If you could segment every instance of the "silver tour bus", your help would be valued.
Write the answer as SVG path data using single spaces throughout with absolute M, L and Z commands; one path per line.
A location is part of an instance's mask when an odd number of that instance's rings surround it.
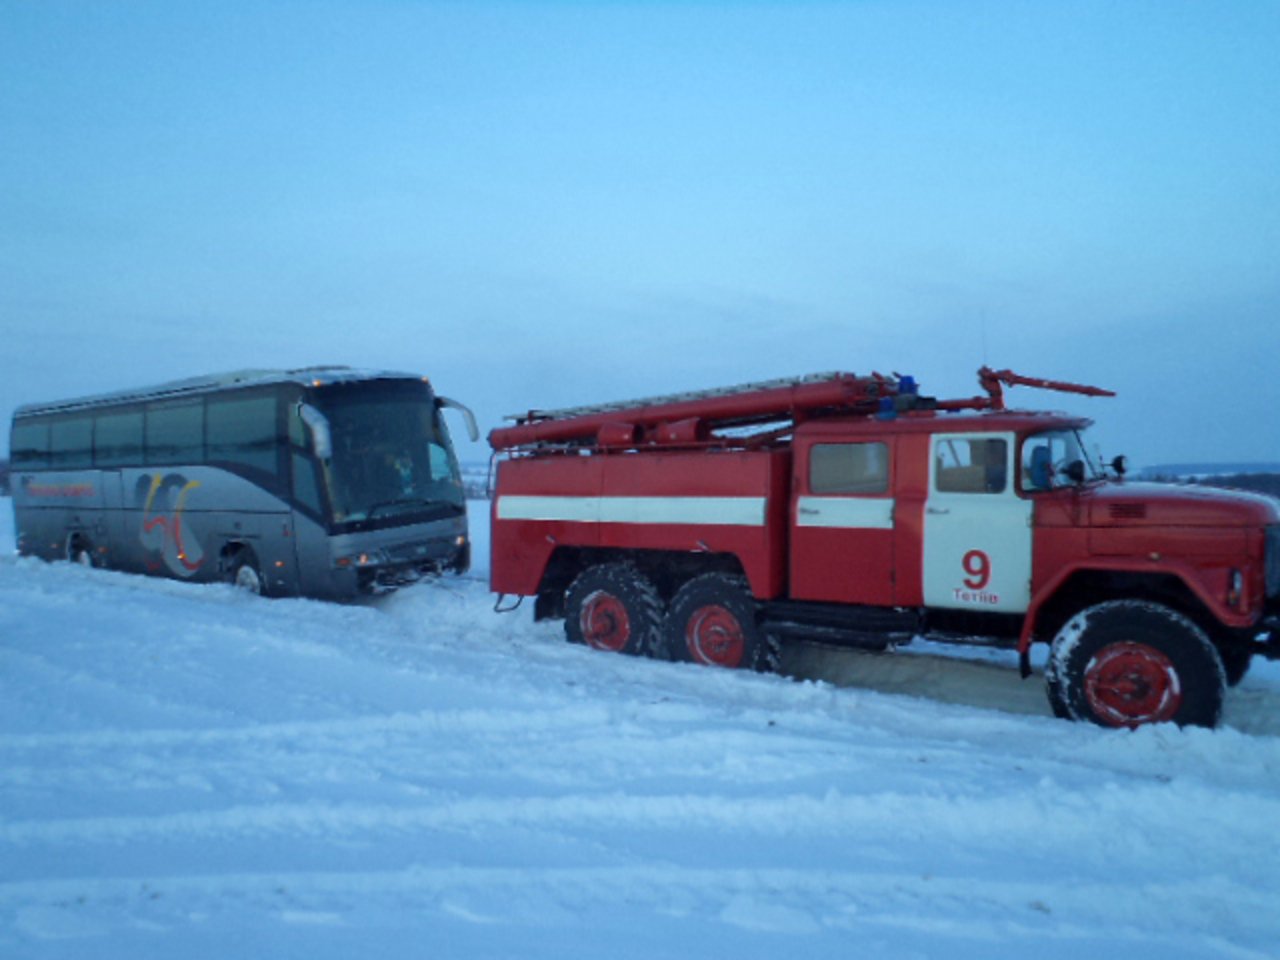
M 21 407 L 14 414 L 9 451 L 18 553 L 195 581 L 230 581 L 259 594 L 335 598 L 385 591 L 442 571 L 467 571 L 470 555 L 463 488 L 456 457 L 440 410 L 445 406 L 460 409 L 473 440 L 477 435 L 474 417 L 464 406 L 435 395 L 426 377 L 324 366 L 287 371 L 251 371 L 172 382 L 144 389 Z

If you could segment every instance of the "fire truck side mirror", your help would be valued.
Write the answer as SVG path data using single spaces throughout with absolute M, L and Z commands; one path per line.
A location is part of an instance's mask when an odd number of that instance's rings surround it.
M 1079 485 L 1084 482 L 1086 475 L 1085 463 L 1081 460 L 1074 460 L 1065 466 L 1062 473 L 1074 484 Z
M 1126 474 L 1128 469 L 1127 464 L 1127 458 L 1122 455 L 1118 455 L 1111 461 L 1110 465 L 1111 469 L 1115 472 L 1118 477 L 1122 477 Z

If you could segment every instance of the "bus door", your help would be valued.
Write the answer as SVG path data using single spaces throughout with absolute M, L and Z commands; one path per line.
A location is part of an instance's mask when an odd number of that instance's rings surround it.
M 997 613 L 1021 613 L 1029 607 L 1032 551 L 1032 504 L 1016 495 L 1012 460 L 1016 446 L 1014 433 L 980 433 L 976 434 L 936 434 L 930 437 L 929 488 L 925 504 L 923 558 L 924 601 L 926 606 Z
M 120 569 L 128 568 L 125 523 L 125 505 L 122 473 L 119 469 L 101 470 L 98 475 L 101 490 L 103 511 L 100 525 L 104 532 L 102 542 L 98 545 L 107 551 L 101 555 L 110 567 Z

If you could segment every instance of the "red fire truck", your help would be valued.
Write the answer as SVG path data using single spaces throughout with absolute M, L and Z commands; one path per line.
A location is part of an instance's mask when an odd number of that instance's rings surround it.
M 1056 715 L 1126 728 L 1159 721 L 1214 726 L 1228 685 L 1240 681 L 1254 654 L 1280 659 L 1280 502 L 1265 497 L 1125 481 L 1123 457 L 1106 467 L 1091 462 L 1081 436 L 1092 421 L 1064 414 L 1006 409 L 1003 388 L 1019 385 L 1097 396 L 1114 395 L 1097 388 L 982 368 L 980 395 L 955 401 L 925 397 L 910 377 L 835 373 L 606 405 L 527 413 L 489 435 L 500 457 L 492 506 L 491 588 L 500 595 L 534 596 L 536 618 L 564 617 L 568 639 L 605 650 L 761 670 L 776 667 L 781 643 L 795 636 L 880 650 L 915 637 L 1015 647 L 1028 677 L 1032 642 L 1052 644 L 1045 675 L 1049 701 Z

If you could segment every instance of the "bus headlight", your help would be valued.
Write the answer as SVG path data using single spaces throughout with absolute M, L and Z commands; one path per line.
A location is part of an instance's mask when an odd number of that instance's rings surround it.
M 360 568 L 372 566 L 385 562 L 385 558 L 380 551 L 372 551 L 338 557 L 334 561 L 334 566 L 342 568 Z

